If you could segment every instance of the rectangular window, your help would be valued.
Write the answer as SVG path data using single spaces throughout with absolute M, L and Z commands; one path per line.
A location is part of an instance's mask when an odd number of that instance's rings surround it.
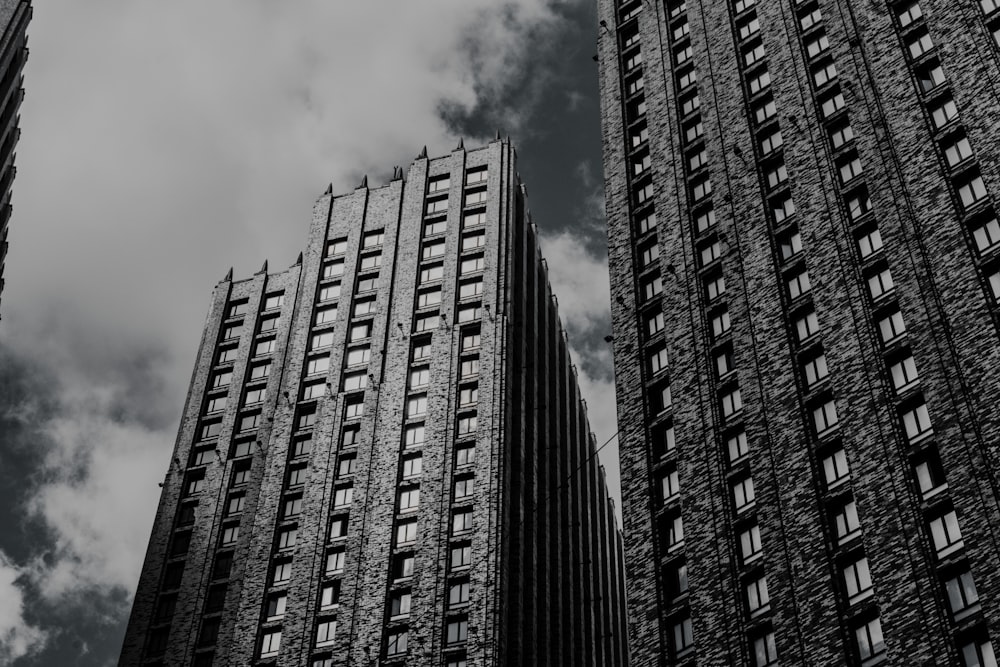
M 422 469 L 422 458 L 419 456 L 411 456 L 403 459 L 402 468 L 402 477 L 405 479 L 411 479 L 420 476 Z
M 807 54 L 810 59 L 814 58 L 825 51 L 829 48 L 829 41 L 827 37 L 823 32 L 805 43 Z
M 349 486 L 335 488 L 334 497 L 334 507 L 341 508 L 350 506 L 353 498 L 353 487 Z
M 987 193 L 981 175 L 976 175 L 958 187 L 958 193 L 962 204 L 965 208 L 969 208 L 986 197 Z
M 473 527 L 473 514 L 471 510 L 463 510 L 461 511 L 457 511 L 453 514 L 452 531 L 453 535 L 470 531 Z
M 874 228 L 869 231 L 860 237 L 857 242 L 862 259 L 866 259 L 874 254 L 883 248 L 882 238 L 878 229 Z
M 973 235 L 976 246 L 981 255 L 992 249 L 1000 243 L 1000 225 L 996 218 L 991 218 L 973 229 Z
M 887 344 L 892 341 L 901 336 L 907 331 L 900 310 L 895 310 L 878 321 L 880 333 L 883 343 Z
M 787 167 L 782 163 L 780 163 L 765 173 L 769 188 L 774 188 L 787 180 L 788 178 Z
M 963 667 L 996 667 L 998 664 L 992 643 L 987 639 L 985 640 L 979 640 L 966 644 L 962 647 Z
M 281 643 L 281 630 L 267 631 L 263 636 L 260 653 L 260 658 L 272 657 L 278 655 Z
M 449 586 L 449 600 L 448 604 L 449 608 L 453 608 L 463 606 L 469 602 L 470 596 L 470 583 L 466 581 Z
M 872 593 L 872 582 L 867 558 L 861 558 L 861 559 L 849 565 L 843 569 L 844 580 L 849 603 L 853 604 L 858 601 L 869 597 Z
M 845 450 L 839 449 L 823 459 L 823 466 L 824 476 L 827 488 L 831 488 L 847 480 L 849 476 L 849 470 Z
M 404 432 L 404 447 L 409 448 L 418 447 L 425 442 L 425 426 L 422 424 L 407 426 Z
M 717 339 L 726 333 L 730 328 L 730 318 L 728 310 L 724 309 L 713 316 L 711 322 L 713 338 Z
M 884 268 L 878 273 L 868 278 L 868 284 L 871 295 L 873 299 L 877 299 L 894 289 L 894 283 L 890 272 L 888 268 Z
M 475 462 L 475 450 L 474 446 L 465 446 L 456 448 L 456 466 L 468 465 Z
M 778 663 L 778 659 L 775 641 L 775 636 L 773 632 L 767 632 L 766 634 L 755 639 L 753 645 L 754 667 L 767 667 Z
M 758 103 L 754 108 L 754 116 L 755 120 L 758 125 L 763 123 L 777 114 L 775 103 L 772 97 L 768 94 L 767 98 Z
M 467 619 L 450 621 L 447 626 L 446 637 L 446 643 L 450 645 L 467 641 L 468 635 L 468 623 Z
M 821 64 L 813 69 L 813 80 L 816 87 L 819 88 L 827 83 L 837 77 L 838 73 L 836 66 L 832 61 L 828 61 Z
M 915 59 L 930 51 L 934 46 L 932 39 L 924 28 L 923 31 L 912 38 L 907 45 L 910 56 Z
M 398 523 L 396 530 L 396 541 L 397 545 L 407 544 L 411 544 L 415 542 L 417 538 L 417 520 L 411 520 Z
M 966 571 L 948 580 L 945 585 L 952 613 L 956 620 L 962 618 L 970 613 L 973 607 L 978 604 L 979 598 L 971 572 Z
M 420 492 L 419 488 L 411 488 L 399 492 L 399 512 L 402 513 L 412 511 L 419 509 L 420 499 Z
M 284 292 L 267 295 L 264 302 L 263 309 L 268 310 L 280 308 L 284 302 Z
M 320 621 L 317 626 L 315 644 L 317 647 L 330 645 L 334 643 L 336 631 L 337 623 L 334 619 L 329 621 Z
M 474 478 L 462 478 L 455 481 L 453 491 L 453 496 L 455 500 L 467 498 L 473 495 L 474 485 Z
M 765 50 L 762 43 L 758 43 L 743 52 L 743 58 L 746 67 L 749 67 L 765 57 Z
M 804 342 L 819 332 L 818 319 L 814 311 L 810 310 L 802 314 L 796 321 L 796 331 L 799 342 Z
M 695 219 L 695 225 L 698 233 L 702 233 L 716 225 L 716 219 L 714 209 L 708 209 L 698 214 Z
M 860 524 L 855 502 L 851 500 L 835 510 L 831 518 L 833 523 L 836 536 L 841 544 L 857 535 L 860 529 Z
M 691 618 L 685 618 L 674 624 L 673 629 L 673 647 L 675 656 L 685 652 L 693 647 L 693 636 Z
M 450 565 L 452 570 L 469 566 L 472 560 L 471 555 L 471 545 L 466 544 L 452 547 L 450 554 Z
M 662 312 L 657 312 L 647 319 L 647 331 L 650 336 L 654 335 L 664 329 L 664 316 Z
M 796 209 L 790 196 L 785 196 L 772 200 L 770 203 L 772 214 L 776 223 L 780 223 L 796 212 Z
M 464 276 L 481 271 L 485 270 L 485 260 L 483 256 L 477 256 L 473 257 L 462 259 L 460 266 L 460 275 Z
M 274 338 L 266 340 L 260 341 L 255 345 L 254 356 L 258 356 L 270 354 L 276 349 L 276 342 Z
M 746 597 L 749 611 L 752 616 L 769 607 L 769 595 L 765 578 L 763 577 L 750 583 L 746 587 Z
M 817 435 L 822 435 L 831 429 L 838 425 L 839 419 L 834 401 L 830 400 L 813 410 L 813 415 L 814 425 Z
M 933 542 L 940 558 L 962 547 L 962 536 L 960 531 L 956 513 L 952 510 L 945 514 L 930 521 L 929 526 Z
M 714 300 L 726 293 L 726 285 L 724 277 L 720 275 L 712 277 L 706 278 L 705 283 L 706 295 L 709 301 Z
M 921 402 L 905 412 L 902 416 L 902 420 L 907 439 L 912 442 L 932 433 L 932 426 L 929 417 L 926 404 Z
M 275 563 L 273 571 L 272 582 L 277 584 L 288 581 L 290 580 L 292 563 L 292 560 L 286 560 Z
M 649 367 L 652 374 L 658 373 L 667 369 L 669 361 L 668 354 L 666 348 L 661 348 L 654 351 L 649 354 Z
M 863 662 L 869 660 L 885 653 L 885 645 L 879 618 L 875 618 L 855 629 L 855 638 L 860 658 Z
M 841 92 L 838 91 L 826 97 L 821 103 L 821 111 L 824 118 L 828 118 L 836 113 L 844 107 L 846 103 L 844 98 Z
M 751 477 L 747 477 L 732 484 L 732 491 L 735 509 L 738 513 L 745 510 L 754 504 L 755 500 L 755 491 L 753 481 Z
M 676 548 L 683 544 L 684 538 L 683 519 L 679 513 L 675 513 L 667 519 L 667 541 L 668 551 Z
M 893 385 L 897 392 L 901 392 L 917 381 L 918 377 L 914 358 L 910 355 L 899 360 L 891 365 L 890 369 Z
M 762 546 L 759 527 L 756 523 L 740 534 L 740 546 L 743 563 L 748 563 L 760 556 L 762 552 Z
M 754 95 L 771 85 L 771 74 L 766 70 L 755 76 L 749 80 L 750 95 Z
M 746 434 L 743 430 L 738 433 L 727 440 L 727 446 L 729 457 L 731 463 L 735 462 L 749 454 L 748 442 Z
M 679 486 L 679 479 L 678 472 L 675 468 L 667 471 L 662 477 L 661 480 L 662 500 L 666 503 L 678 495 L 680 491 Z
M 262 333 L 277 330 L 280 321 L 280 317 L 276 316 L 267 317 L 261 318 L 260 322 L 259 333 Z
M 779 148 L 783 145 L 783 138 L 780 130 L 777 130 L 762 139 L 760 143 L 762 154 L 766 156 Z
M 940 129 L 949 123 L 958 116 L 958 111 L 954 101 L 949 95 L 931 109 L 931 117 L 935 128 Z
M 821 11 L 817 8 L 811 11 L 800 18 L 800 26 L 803 31 L 807 30 L 820 22 L 822 18 Z
M 811 290 L 811 285 L 808 274 L 805 269 L 787 279 L 787 286 L 790 298 L 795 299 Z
M 329 575 L 344 572 L 346 552 L 341 550 L 330 552 L 327 556 L 325 570 L 325 574 Z
M 806 381 L 807 387 L 811 387 L 824 379 L 829 375 L 824 353 L 806 360 L 803 364 L 803 369 Z

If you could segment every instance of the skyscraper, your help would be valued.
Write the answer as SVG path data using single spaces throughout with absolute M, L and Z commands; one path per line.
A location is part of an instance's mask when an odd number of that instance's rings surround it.
M 0 296 L 4 285 L 3 275 L 8 245 L 8 225 L 11 215 L 11 189 L 16 170 L 13 163 L 15 147 L 20 134 L 18 112 L 24 95 L 22 71 L 28 55 L 25 31 L 32 14 L 31 0 L 0 0 L 0 25 L 3 31 L 0 37 Z
M 997 131 L 1000 126 L 1000 14 L 996 0 L 600 0 L 600 69 L 631 641 L 634 665 L 997 665 L 994 648 L 1000 637 L 1000 452 L 998 318 L 1000 232 L 993 199 L 1000 195 Z
M 120 660 L 127 665 L 496 665 L 624 665 L 627 661 L 620 539 L 573 368 L 509 141 L 496 140 L 486 147 L 430 160 L 424 154 L 385 186 L 335 197 L 330 190 L 315 205 L 307 251 L 291 269 L 233 282 L 231 274 L 216 287 Z

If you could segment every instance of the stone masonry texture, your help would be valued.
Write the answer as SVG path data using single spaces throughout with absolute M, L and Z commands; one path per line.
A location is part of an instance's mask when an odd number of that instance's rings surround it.
M 1000 10 L 992 0 L 664 0 L 599 0 L 599 57 L 629 616 L 632 665 L 997 665 L 993 648 L 1000 637 L 1000 580 L 998 302 L 1000 282 L 995 198 L 1000 195 L 997 130 L 1000 125 Z

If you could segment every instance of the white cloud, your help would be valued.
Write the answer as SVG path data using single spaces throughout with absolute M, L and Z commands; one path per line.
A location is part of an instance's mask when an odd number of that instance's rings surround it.
M 0 664 L 10 664 L 17 659 L 37 651 L 45 641 L 46 635 L 43 631 L 29 623 L 24 616 L 24 594 L 18 582 L 23 575 L 23 571 L 14 564 L 0 551 L 0 598 L 3 602 L 0 606 Z

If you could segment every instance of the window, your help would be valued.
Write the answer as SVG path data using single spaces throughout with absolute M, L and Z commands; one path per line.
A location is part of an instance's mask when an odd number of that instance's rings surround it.
M 793 214 L 796 210 L 793 202 L 790 196 L 785 196 L 772 200 L 770 203 L 772 214 L 776 223 L 780 223 Z
M 820 10 L 817 8 L 811 11 L 800 18 L 800 26 L 803 31 L 807 30 L 821 21 L 822 17 Z
M 464 407 L 478 403 L 478 386 L 471 386 L 469 387 L 462 387 L 459 391 L 459 405 Z
M 280 308 L 284 302 L 284 292 L 267 295 L 264 302 L 263 309 L 268 310 Z
M 642 204 L 653 197 L 654 193 L 653 183 L 649 183 L 637 189 L 635 193 L 636 204 Z
M 352 455 L 350 456 L 341 455 L 338 464 L 338 471 L 337 473 L 338 477 L 345 477 L 354 474 L 356 465 L 356 457 Z
M 324 280 L 338 277 L 344 275 L 344 260 L 329 262 L 323 265 L 323 270 L 322 277 Z M 319 297 L 320 302 L 335 298 L 340 294 L 340 285 L 331 285 L 320 289 Z
M 241 416 L 238 431 L 245 431 L 254 429 L 258 427 L 260 423 L 261 416 L 260 412 L 254 412 Z
M 913 356 L 909 355 L 897 361 L 890 366 L 890 373 L 894 387 L 899 393 L 917 381 L 918 377 Z
M 727 347 L 719 351 L 715 356 L 715 361 L 717 376 L 720 379 L 724 377 L 735 370 L 732 348 Z
M 231 486 L 238 486 L 249 482 L 250 475 L 250 471 L 249 467 L 238 467 L 234 469 L 231 482 Z M 247 444 L 249 448 L 249 443 L 247 443 Z
M 860 529 L 860 525 L 855 503 L 853 499 L 835 509 L 831 517 L 836 536 L 841 544 L 857 535 Z
M 776 150 L 783 145 L 783 138 L 779 129 L 761 139 L 760 145 L 762 154 L 766 156 Z
M 808 57 L 812 59 L 829 48 L 829 40 L 825 34 L 819 34 L 806 43 L 805 45 Z
M 838 163 L 840 179 L 843 184 L 845 184 L 862 174 L 863 170 L 860 160 L 856 154 L 852 154 Z
M 833 148 L 838 149 L 854 139 L 853 129 L 849 124 L 843 123 L 834 126 L 830 131 L 830 137 Z
M 335 489 L 334 496 L 334 507 L 341 508 L 350 506 L 353 496 L 353 486 L 344 486 Z
M 962 647 L 963 662 L 965 667 L 997 667 L 998 664 L 993 647 L 988 638 L 984 640 L 978 640 L 967 644 Z
M 290 487 L 299 486 L 305 483 L 307 475 L 307 467 L 303 465 L 301 466 L 296 466 L 289 469 L 289 475 L 287 485 Z
M 821 111 L 824 118 L 828 118 L 837 112 L 845 106 L 845 101 L 843 95 L 838 91 L 828 96 L 821 102 Z
M 284 529 L 279 532 L 278 541 L 278 549 L 288 549 L 294 547 L 297 542 L 297 535 L 298 531 L 295 527 Z
M 227 397 L 224 395 L 210 398 L 207 403 L 206 410 L 208 413 L 221 411 L 225 409 L 227 402 Z
M 328 257 L 346 253 L 347 247 L 347 239 L 336 239 L 327 241 L 325 252 L 325 256 Z
M 795 322 L 796 331 L 799 342 L 804 342 L 819 332 L 818 320 L 814 311 L 810 310 L 801 315 Z
M 446 197 L 426 201 L 426 215 L 431 215 L 447 211 L 448 205 L 448 200 Z
M 997 10 L 998 7 L 1000 7 L 1000 1 L 996 0 L 980 0 L 979 4 L 980 4 L 981 9 L 986 16 Z
M 292 560 L 284 560 L 275 563 L 273 571 L 272 582 L 276 583 L 287 582 L 290 578 L 291 574 Z
M 848 600 L 852 604 L 868 597 L 872 594 L 872 583 L 867 558 L 861 558 L 861 559 L 849 565 L 843 569 L 843 573 Z
M 476 256 L 462 259 L 460 266 L 460 275 L 464 276 L 481 271 L 485 270 L 485 260 L 483 256 Z
M 766 667 L 772 665 L 777 664 L 777 652 L 775 642 L 775 636 L 773 632 L 768 632 L 764 635 L 753 640 L 753 645 L 754 667 Z
M 646 267 L 655 262 L 659 258 L 660 252 L 658 244 L 654 244 L 647 247 L 641 251 L 640 260 L 641 267 Z
M 414 558 L 412 554 L 401 554 L 395 557 L 393 564 L 393 575 L 394 579 L 402 579 L 412 577 L 414 570 Z
M 974 228 L 973 233 L 974 240 L 978 251 L 982 254 L 994 248 L 1000 241 L 1000 225 L 995 217 L 990 219 Z
M 740 534 L 740 546 L 742 559 L 744 563 L 750 562 L 762 554 L 762 546 L 759 527 L 756 523 Z
M 828 61 L 821 64 L 817 67 L 813 69 L 813 78 L 815 86 L 819 88 L 827 83 L 837 77 L 838 73 L 836 66 L 832 61 Z
M 742 410 L 743 406 L 740 388 L 737 388 L 727 393 L 723 394 L 720 401 L 723 417 L 727 419 L 731 417 Z
M 473 514 L 471 510 L 460 510 L 462 511 L 457 511 L 453 514 L 452 531 L 453 535 L 472 530 L 473 526 Z
M 453 546 L 450 553 L 450 564 L 452 569 L 462 568 L 471 565 L 471 545 L 467 544 Z
M 839 449 L 823 459 L 823 466 L 824 476 L 827 488 L 831 488 L 847 480 L 849 476 L 849 470 L 845 450 Z
M 834 401 L 829 400 L 813 410 L 813 417 L 814 425 L 817 435 L 822 435 L 831 429 L 837 426 L 839 419 Z
M 259 331 L 261 333 L 277 330 L 280 320 L 280 316 L 261 317 Z
M 315 645 L 318 647 L 332 644 L 335 640 L 337 622 L 333 619 L 328 621 L 320 621 L 317 625 Z
M 471 464 L 475 462 L 475 450 L 474 446 L 465 446 L 456 448 L 456 466 L 461 466 Z
M 327 610 L 333 608 L 339 604 L 339 596 L 340 582 L 336 581 L 322 586 L 320 597 L 320 610 Z
M 862 259 L 866 259 L 874 254 L 883 248 L 883 242 L 878 228 L 873 228 L 858 238 L 857 242 Z
M 449 591 L 449 608 L 454 608 L 468 604 L 470 597 L 470 586 L 469 582 L 465 581 L 450 586 Z
M 765 57 L 765 50 L 762 43 L 758 43 L 743 52 L 743 57 L 746 68 L 752 65 Z
M 647 331 L 650 336 L 654 335 L 664 329 L 664 316 L 662 312 L 657 312 L 647 319 Z
M 667 369 L 669 361 L 668 354 L 666 348 L 661 348 L 650 353 L 649 358 L 649 364 L 650 372 L 654 374 L 658 373 Z
M 217 361 L 216 363 L 220 364 L 233 361 L 238 357 L 238 347 L 229 347 L 220 349 Z
M 806 381 L 807 387 L 811 387 L 828 376 L 828 370 L 824 353 L 808 359 L 803 363 L 803 370 Z
M 297 516 L 301 514 L 302 504 L 302 496 L 289 498 L 284 501 L 283 508 L 283 517 L 285 519 Z
M 312 358 L 307 361 L 306 374 L 309 375 L 314 375 L 328 372 L 330 367 L 330 359 L 327 355 L 322 357 L 316 357 Z
M 427 398 L 426 394 L 422 394 L 418 395 L 412 396 L 407 400 L 406 418 L 412 418 L 422 416 L 426 414 L 427 406 Z
M 896 11 L 899 22 L 901 27 L 906 27 L 922 16 L 922 12 L 917 2 L 912 2 L 910 3 L 899 6 Z
M 642 292 L 646 300 L 650 299 L 658 295 L 662 292 L 662 278 L 658 275 L 648 279 L 643 282 L 643 286 Z
M 986 197 L 987 193 L 981 175 L 977 175 L 966 181 L 958 187 L 958 192 L 962 205 L 967 209 Z
M 773 99 L 769 94 L 766 98 L 754 106 L 754 117 L 758 125 L 761 124 L 770 118 L 776 115 L 776 107 Z
M 667 546 L 669 551 L 679 546 L 684 542 L 683 518 L 679 513 L 675 513 L 667 519 Z
M 255 347 L 254 356 L 259 356 L 272 353 L 276 347 L 276 342 L 273 338 L 257 342 Z
M 422 424 L 407 426 L 404 432 L 404 445 L 406 448 L 417 447 L 421 445 L 425 442 L 425 426 Z
M 397 525 L 396 532 L 396 541 L 397 545 L 408 544 L 414 543 L 417 538 L 417 522 L 415 519 L 401 522 Z
M 779 163 L 773 168 L 766 172 L 766 176 L 769 188 L 774 188 L 787 180 L 788 176 L 786 167 L 783 163 Z
M 863 663 L 885 653 L 885 646 L 883 638 L 880 620 L 876 617 L 863 624 L 859 627 L 855 629 L 855 638 L 859 656 Z
M 420 491 L 418 487 L 399 491 L 399 512 L 402 513 L 412 511 L 419 509 L 420 497 Z
M 969 614 L 973 606 L 977 605 L 979 598 L 971 572 L 965 571 L 946 581 L 945 585 L 952 613 L 957 620 Z
M 880 333 L 883 343 L 887 344 L 902 335 L 907 331 L 900 311 L 897 309 L 883 317 L 879 322 L 879 327 Z
M 228 340 L 239 337 L 241 334 L 243 326 L 242 322 L 236 323 L 224 326 L 222 332 L 222 340 Z
M 638 218 L 637 223 L 640 233 L 644 234 L 654 229 L 656 225 L 656 216 L 655 212 L 650 211 Z
M 754 504 L 755 500 L 755 493 L 753 481 L 751 477 L 747 477 L 732 484 L 732 492 L 736 511 L 741 512 Z
M 648 129 L 645 125 L 640 128 L 634 129 L 630 135 L 632 147 L 634 148 L 639 146 L 648 140 Z
M 945 556 L 962 547 L 962 538 L 956 513 L 952 510 L 941 516 L 929 521 L 929 527 L 933 541 L 939 557 Z
M 730 463 L 735 462 L 749 454 L 748 440 L 745 431 L 741 431 L 734 435 L 727 440 L 727 447 Z
M 672 468 L 663 475 L 661 479 L 662 498 L 665 503 L 678 495 L 680 490 L 678 472 L 676 468 Z
M 705 282 L 706 296 L 710 302 L 726 293 L 726 285 L 724 277 L 721 275 L 717 275 L 717 276 L 706 278 Z
M 769 595 L 765 578 L 763 577 L 750 583 L 746 587 L 746 597 L 749 611 L 752 616 L 769 607 Z
M 422 458 L 419 456 L 411 456 L 403 459 L 402 468 L 402 478 L 407 479 L 417 477 L 421 474 L 422 468 Z
M 245 314 L 248 308 L 248 302 L 244 299 L 243 301 L 235 302 L 228 305 L 226 317 L 229 318 L 236 317 Z
M 691 619 L 687 617 L 680 620 L 673 625 L 673 647 L 675 655 L 683 653 L 693 647 L 693 639 Z
M 690 143 L 701 137 L 704 131 L 703 123 L 700 118 L 695 121 L 687 124 L 684 128 L 686 142 Z M 650 184 L 649 189 L 649 196 L 652 196 L 652 187 Z
M 469 497 L 473 495 L 474 487 L 474 478 L 469 477 L 455 480 L 454 484 L 453 495 L 454 499 L 457 500 Z
M 894 289 L 894 283 L 888 268 L 884 268 L 876 274 L 868 278 L 868 284 L 871 295 L 873 299 L 877 299 Z
M 904 430 L 909 441 L 912 442 L 932 433 L 932 426 L 929 417 L 926 404 L 921 402 L 902 414 L 902 419 Z
M 794 300 L 800 296 L 810 291 L 811 285 L 807 272 L 803 269 L 801 272 L 794 275 L 787 279 L 787 286 L 790 298 Z
M 287 599 L 287 595 L 284 593 L 272 596 L 268 599 L 267 620 L 271 620 L 283 617 L 286 611 Z
M 919 83 L 923 92 L 929 92 L 945 82 L 945 76 L 941 65 L 935 61 L 922 68 L 917 74 Z
M 907 46 L 911 57 L 915 59 L 918 58 L 933 48 L 934 44 L 929 34 L 928 35 L 925 28 L 922 32 L 910 40 Z
M 711 322 L 713 337 L 716 339 L 726 333 L 730 328 L 730 317 L 727 309 L 723 309 L 713 316 Z
M 406 653 L 408 649 L 408 633 L 406 629 L 399 631 L 390 632 L 387 639 L 387 645 L 386 652 L 387 656 L 393 656 Z
M 939 129 L 946 125 L 957 116 L 958 111 L 954 101 L 949 95 L 931 109 L 931 116 L 934 126 Z
M 311 437 L 298 438 L 293 441 L 291 456 L 296 457 L 308 455 L 311 451 L 312 442 Z
M 466 185 L 471 185 L 481 183 L 486 183 L 488 175 L 487 167 L 479 167 L 481 168 L 469 169 L 466 175 Z
M 468 623 L 467 619 L 462 619 L 449 622 L 447 626 L 446 637 L 446 644 L 452 644 L 464 642 L 468 639 Z
M 477 320 L 481 318 L 481 305 L 478 303 L 462 307 L 458 309 L 457 322 L 461 324 Z
M 693 48 L 689 45 L 683 48 L 675 50 L 674 54 L 674 58 L 677 65 L 681 65 L 692 57 L 693 53 Z
M 268 631 L 264 633 L 261 645 L 260 657 L 262 658 L 275 656 L 279 653 L 281 641 L 281 630 Z
M 336 540 L 347 536 L 348 524 L 348 516 L 337 516 L 332 519 L 330 523 L 329 536 L 329 540 Z
M 943 145 L 945 153 L 946 160 L 949 166 L 953 167 L 972 157 L 972 152 L 970 144 L 965 136 L 961 136 L 953 139 Z
M 689 588 L 686 562 L 669 569 L 666 576 L 668 589 L 671 598 L 675 599 L 687 593 Z
M 751 18 L 747 21 L 740 25 L 738 31 L 740 39 L 745 39 L 760 31 L 760 26 L 759 21 L 756 16 L 751 15 Z

